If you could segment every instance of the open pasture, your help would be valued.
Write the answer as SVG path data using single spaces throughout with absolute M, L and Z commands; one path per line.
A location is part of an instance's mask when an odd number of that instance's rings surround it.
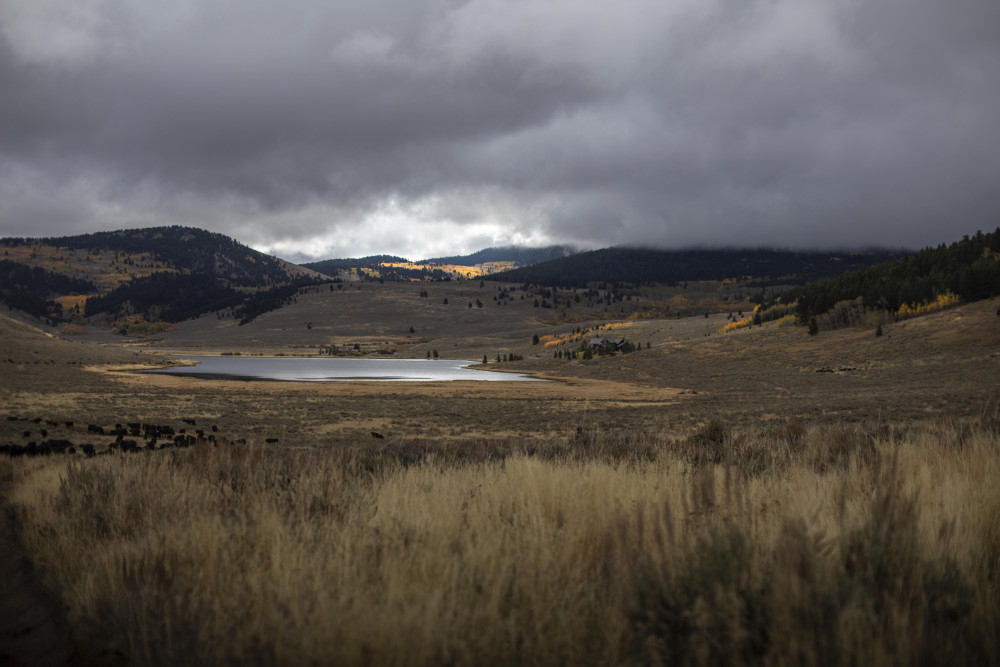
M 331 332 L 310 342 L 309 338 L 321 325 L 320 306 L 299 302 L 242 327 L 210 317 L 185 324 L 157 340 L 115 345 L 59 340 L 5 319 L 0 358 L 4 373 L 2 402 L 8 415 L 62 422 L 112 424 L 194 418 L 216 423 L 235 438 L 276 437 L 291 445 L 326 446 L 348 443 L 375 430 L 399 439 L 416 437 L 463 438 L 507 434 L 533 438 L 569 437 L 581 426 L 689 432 L 714 417 L 733 423 L 837 423 L 879 419 L 894 422 L 950 416 L 976 418 L 1000 397 L 996 376 L 1000 353 L 995 299 L 889 325 L 881 338 L 864 329 L 843 329 L 809 337 L 802 326 L 766 327 L 714 335 L 726 317 L 630 321 L 612 331 L 640 344 L 636 353 L 583 360 L 554 359 L 554 348 L 532 344 L 532 337 L 606 324 L 594 322 L 548 327 L 507 305 L 483 309 L 484 323 L 465 328 L 464 317 L 479 317 L 479 309 L 447 319 L 428 318 L 426 332 L 382 337 L 405 342 L 394 355 L 423 358 L 434 349 L 444 358 L 490 359 L 489 370 L 533 373 L 556 381 L 542 384 L 468 383 L 386 385 L 357 383 L 335 385 L 227 382 L 130 374 L 122 366 L 166 363 L 162 355 L 181 353 L 314 355 L 334 337 L 351 353 L 353 342 L 398 330 L 405 304 L 371 313 L 368 324 L 357 324 L 358 337 L 348 336 L 349 323 L 330 319 Z M 0 422 L 0 439 L 19 438 L 22 430 L 14 423 Z M 520 353 L 524 361 L 495 363 L 496 354 Z M 484 318 L 489 313 L 498 315 L 491 328 Z M 423 297 L 409 299 L 434 310 Z M 312 330 L 306 329 L 306 317 L 315 317 Z
M 0 477 L 11 530 L 53 597 L 74 652 L 110 664 L 299 664 L 304 661 L 377 664 L 592 663 L 896 664 L 924 660 L 979 664 L 998 661 L 1000 539 L 994 523 L 1000 504 L 992 481 L 1000 468 L 997 299 L 891 324 L 880 338 L 864 329 L 825 331 L 811 338 L 802 327 L 764 327 L 716 336 L 726 317 L 628 321 L 613 332 L 642 344 L 633 354 L 569 361 L 530 339 L 606 323 L 547 325 L 533 318 L 534 306 L 491 306 L 420 319 L 395 287 L 382 296 L 389 301 L 352 329 L 318 293 L 244 327 L 208 316 L 151 341 L 104 343 L 93 334 L 68 340 L 1 316 L 0 444 L 53 440 L 92 444 L 93 457 L 84 452 L 0 460 Z M 554 380 L 547 383 L 300 383 L 220 381 L 136 374 L 176 352 L 313 355 L 333 338 L 358 353 L 401 340 L 395 355 L 421 358 L 434 348 L 445 357 L 476 359 L 502 351 L 523 355 L 523 361 L 490 363 L 488 369 L 528 372 Z M 191 437 L 186 447 L 164 446 L 168 430 Z M 125 453 L 122 440 L 138 439 L 137 451 Z M 147 448 L 148 424 L 161 437 Z M 500 316 L 477 324 L 478 310 Z M 415 333 L 397 331 L 412 319 Z

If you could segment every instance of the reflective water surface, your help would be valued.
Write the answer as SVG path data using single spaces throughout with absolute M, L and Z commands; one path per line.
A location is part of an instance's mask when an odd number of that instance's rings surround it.
M 145 372 L 212 379 L 232 379 L 319 382 L 350 381 L 443 381 L 464 380 L 487 381 L 544 381 L 526 375 L 475 370 L 467 367 L 476 362 L 458 360 L 386 359 L 354 358 L 285 358 L 184 356 L 183 358 L 198 362 L 196 366 L 179 366 Z

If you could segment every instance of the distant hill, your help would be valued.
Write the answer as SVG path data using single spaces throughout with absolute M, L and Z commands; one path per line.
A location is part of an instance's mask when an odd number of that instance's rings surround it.
M 516 246 L 490 247 L 468 255 L 460 256 L 440 257 L 422 260 L 422 263 L 433 263 L 447 265 L 463 265 L 470 266 L 492 262 L 513 262 L 520 266 L 526 266 L 569 256 L 578 252 L 570 246 L 559 245 L 535 248 Z
M 405 258 L 388 255 L 373 255 L 360 258 L 345 258 L 329 259 L 300 265 L 306 268 L 331 277 L 336 277 L 340 271 L 348 271 L 352 269 L 365 268 L 374 269 L 385 263 L 405 263 L 409 261 Z
M 785 283 L 803 284 L 811 280 L 902 257 L 905 253 L 901 251 L 877 250 L 862 252 L 815 252 L 760 249 L 720 249 L 662 250 L 617 247 L 587 252 L 495 274 L 491 277 L 495 280 L 553 286 L 568 286 L 585 287 L 595 282 L 639 284 L 650 283 L 675 283 L 693 281 L 715 281 L 750 278 L 767 281 L 780 279 Z
M 0 243 L 5 269 L 0 275 L 0 302 L 51 321 L 103 315 L 112 320 L 128 317 L 175 322 L 219 309 L 238 306 L 259 293 L 292 284 L 313 282 L 320 277 L 314 272 L 251 249 L 227 236 L 190 227 L 172 226 L 48 238 L 3 238 Z
M 334 278 L 342 272 L 349 272 L 364 280 L 384 280 L 397 281 L 420 280 L 446 280 L 488 275 L 511 265 L 522 266 L 571 255 L 574 251 L 570 246 L 551 246 L 540 248 L 531 248 L 516 246 L 487 248 L 468 255 L 431 258 L 412 263 L 405 258 L 388 255 L 376 255 L 359 258 L 337 258 L 302 264 L 306 268 Z M 480 269 L 467 271 L 463 267 L 480 267 Z
M 263 284 L 285 282 L 300 272 L 288 269 L 292 265 L 254 250 L 224 235 L 189 227 L 171 226 L 103 232 L 74 236 L 32 239 L 0 239 L 0 246 L 43 246 L 94 253 L 109 251 L 125 257 L 125 266 L 135 266 L 135 255 L 147 255 L 165 269 L 214 276 L 233 286 L 259 286 Z

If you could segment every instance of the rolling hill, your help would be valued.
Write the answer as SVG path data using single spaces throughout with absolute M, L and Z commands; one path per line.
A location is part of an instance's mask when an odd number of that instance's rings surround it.
M 515 246 L 491 247 L 467 255 L 431 258 L 421 261 L 425 263 L 446 264 L 472 266 L 485 263 L 512 262 L 519 266 L 527 266 L 565 257 L 575 254 L 576 250 L 569 246 L 558 245 L 538 248 Z
M 323 260 L 303 264 L 302 266 L 311 270 L 333 277 L 337 276 L 339 272 L 360 268 L 374 268 L 384 263 L 405 263 L 409 261 L 405 258 L 389 255 L 375 255 L 358 258 L 339 258 Z
M 763 249 L 713 249 L 667 250 L 616 247 L 577 254 L 495 274 L 495 280 L 553 286 L 586 287 L 594 283 L 628 284 L 637 285 L 652 283 L 672 284 L 689 281 L 719 281 L 737 279 L 756 279 L 757 283 L 780 280 L 784 284 L 803 284 L 819 278 L 902 257 L 905 253 L 901 251 L 879 250 L 864 252 L 816 252 Z
M 486 248 L 468 255 L 439 257 L 412 262 L 405 258 L 388 255 L 376 255 L 359 258 L 343 258 L 323 260 L 304 264 L 306 268 L 334 277 L 355 276 L 362 280 L 402 281 L 419 280 L 443 280 L 484 277 L 511 268 L 529 265 L 570 255 L 575 251 L 568 246 L 551 246 L 540 248 L 532 248 L 516 246 Z
M 900 251 L 882 250 L 834 253 L 756 249 L 715 249 L 669 250 L 614 248 L 568 255 L 570 248 L 488 248 L 466 256 L 440 257 L 418 265 L 399 257 L 380 255 L 357 259 L 337 259 L 297 266 L 254 250 L 226 236 L 192 228 L 175 226 L 40 239 L 0 238 L 0 302 L 45 320 L 108 325 L 123 333 L 147 331 L 150 324 L 174 323 L 218 311 L 245 324 L 262 314 L 295 301 L 307 286 L 339 279 L 397 281 L 446 281 L 460 277 L 533 285 L 526 304 L 551 320 L 574 321 L 582 318 L 643 317 L 741 310 L 781 293 L 800 302 L 800 316 L 818 314 L 836 302 L 857 297 L 890 309 L 948 291 L 968 301 L 1000 293 L 998 231 L 909 256 Z M 500 287 L 487 303 L 509 304 L 511 289 Z M 496 273 L 497 267 L 555 256 L 549 260 Z
M 104 316 L 109 321 L 135 316 L 147 321 L 175 322 L 226 307 L 236 307 L 255 293 L 324 278 L 315 272 L 254 250 L 224 235 L 188 227 L 172 226 L 39 239 L 11 238 L 0 239 L 3 265 L 0 269 L 0 301 L 41 318 L 56 321 Z

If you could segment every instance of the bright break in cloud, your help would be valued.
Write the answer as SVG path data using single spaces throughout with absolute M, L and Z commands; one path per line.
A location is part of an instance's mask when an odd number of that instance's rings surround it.
M 251 245 L 297 259 L 389 252 L 415 258 L 504 244 L 652 245 L 917 246 L 948 241 L 1000 221 L 1000 4 L 989 0 L 631 0 L 614 3 L 572 0 L 246 1 L 2 0 L 0 8 L 0 223 L 3 235 L 56 235 L 135 226 L 186 224 L 230 234 Z

